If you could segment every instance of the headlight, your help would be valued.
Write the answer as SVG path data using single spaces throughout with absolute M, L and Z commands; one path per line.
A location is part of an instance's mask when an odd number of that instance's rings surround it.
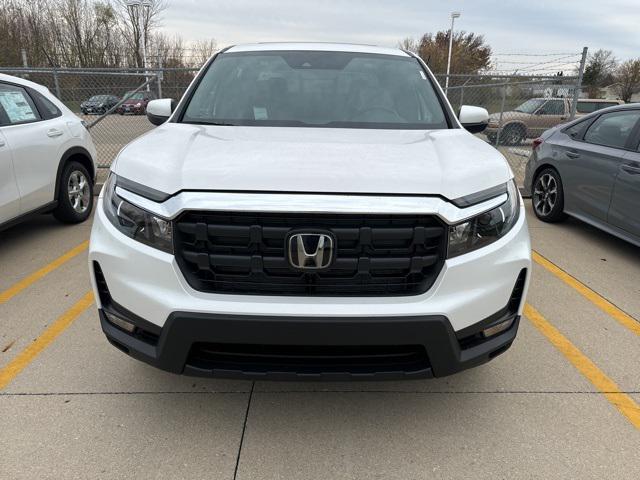
M 105 214 L 116 228 L 125 235 L 142 243 L 169 253 L 173 253 L 172 230 L 171 222 L 146 211 L 128 202 L 117 195 L 115 191 L 117 175 L 111 173 L 104 186 L 103 204 Z
M 490 244 L 502 237 L 514 226 L 518 218 L 520 208 L 519 193 L 513 180 L 507 183 L 507 199 L 505 203 L 491 210 L 462 223 L 449 227 L 448 250 L 448 258 L 452 258 L 478 249 Z
M 135 107 L 140 107 L 141 105 L 141 104 L 139 101 L 136 105 L 135 103 Z

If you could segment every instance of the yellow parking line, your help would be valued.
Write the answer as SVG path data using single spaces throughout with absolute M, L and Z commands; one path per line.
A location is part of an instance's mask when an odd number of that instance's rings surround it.
M 50 344 L 70 325 L 94 302 L 93 292 L 88 292 L 74 305 L 64 313 L 37 338 L 28 346 L 23 350 L 10 362 L 4 368 L 0 369 L 0 390 L 4 389 L 20 372 L 34 360 L 36 356 Z
M 558 330 L 550 323 L 531 305 L 525 304 L 524 314 L 543 335 L 562 353 L 577 370 L 593 384 L 596 389 L 603 393 L 607 400 L 619 410 L 636 428 L 640 430 L 640 406 L 628 395 L 622 392 L 618 386 Z
M 61 266 L 87 249 L 89 242 L 85 241 L 80 244 L 53 261 L 7 289 L 7 290 L 0 292 L 0 305 L 8 301 L 13 297 L 37 281 Z
M 532 257 L 535 262 L 546 269 L 575 290 L 603 311 L 619 322 L 623 326 L 640 337 L 640 322 L 635 319 L 568 273 L 538 253 L 533 250 Z

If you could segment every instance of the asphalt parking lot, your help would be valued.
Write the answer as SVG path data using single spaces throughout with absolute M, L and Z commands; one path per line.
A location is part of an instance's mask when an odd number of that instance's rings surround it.
M 91 222 L 69 228 L 44 215 L 0 234 L 0 478 L 193 478 L 282 479 L 589 478 L 627 479 L 640 478 L 640 322 L 640 250 L 577 221 L 552 226 L 537 221 L 528 209 L 535 263 L 526 314 L 513 348 L 489 364 L 452 377 L 427 381 L 371 383 L 278 383 L 196 379 L 167 374 L 130 359 L 105 341 L 91 297 L 86 256 Z

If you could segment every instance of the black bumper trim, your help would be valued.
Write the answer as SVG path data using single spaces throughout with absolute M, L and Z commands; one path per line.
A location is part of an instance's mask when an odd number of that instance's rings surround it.
M 508 330 L 469 348 L 462 349 L 448 319 L 443 316 L 340 318 L 316 317 L 285 317 L 203 314 L 175 312 L 169 316 L 155 346 L 138 339 L 108 322 L 100 310 L 100 320 L 103 331 L 112 344 L 133 357 L 161 369 L 178 374 L 198 376 L 249 379 L 294 380 L 414 379 L 446 376 L 487 362 L 508 349 L 515 338 L 519 323 L 519 316 Z M 356 372 L 312 372 L 246 371 L 196 367 L 188 363 L 191 346 L 197 342 L 214 342 L 220 344 L 351 346 L 356 345 L 398 345 L 421 344 L 426 350 L 430 365 L 426 368 L 412 371 Z

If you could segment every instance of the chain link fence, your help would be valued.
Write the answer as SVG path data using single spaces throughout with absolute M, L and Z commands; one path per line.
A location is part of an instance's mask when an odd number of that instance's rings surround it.
M 125 69 L 94 69 L 88 70 L 60 69 L 8 68 L 1 67 L 0 72 L 28 79 L 45 86 L 70 109 L 86 122 L 97 150 L 99 171 L 98 182 L 104 177 L 108 168 L 119 152 L 125 145 L 155 127 L 147 120 L 145 113 L 147 102 L 153 99 L 168 97 L 179 99 L 183 94 L 197 72 L 198 68 L 171 68 L 142 71 Z
M 180 98 L 197 72 L 198 68 L 171 68 L 146 70 L 94 69 L 90 70 L 56 69 L 0 68 L 0 72 L 23 77 L 46 86 L 64 103 L 87 123 L 98 152 L 98 163 L 103 170 L 102 177 L 122 147 L 139 136 L 154 128 L 144 115 L 147 102 L 155 98 Z M 558 76 L 550 77 L 515 75 L 450 75 L 447 96 L 456 111 L 463 105 L 483 106 L 490 114 L 489 127 L 479 137 L 496 147 L 508 160 L 520 184 L 524 177 L 524 169 L 532 147 L 532 141 L 548 128 L 570 120 L 575 110 L 575 101 L 580 94 L 579 78 Z M 444 88 L 446 75 L 435 75 Z
M 519 184 L 522 185 L 526 163 L 531 153 L 533 140 L 538 137 L 546 130 L 556 125 L 570 121 L 574 116 L 576 102 L 581 95 L 579 77 L 559 76 L 489 75 L 450 75 L 447 97 L 456 112 L 463 105 L 471 105 L 485 108 L 490 114 L 489 127 L 478 136 L 498 149 L 508 160 Z M 438 80 L 444 88 L 446 76 L 437 74 Z

